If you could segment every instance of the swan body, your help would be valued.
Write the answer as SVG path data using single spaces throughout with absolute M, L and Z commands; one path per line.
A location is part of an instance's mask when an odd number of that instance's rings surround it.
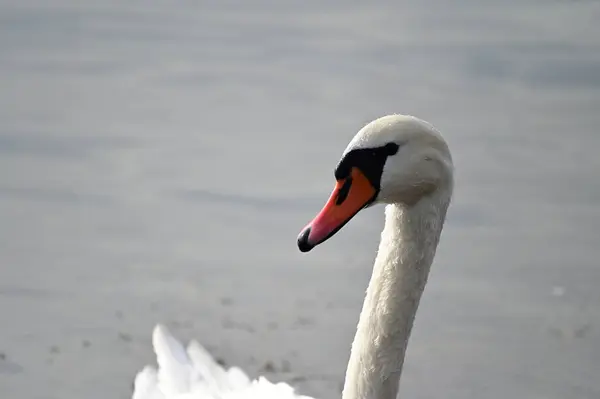
M 395 399 L 408 343 L 416 313 L 438 245 L 453 190 L 453 163 L 448 146 L 438 131 L 430 124 L 413 116 L 389 115 L 375 120 L 363 127 L 350 142 L 335 170 L 336 186 L 324 207 L 298 236 L 298 248 L 306 253 L 331 237 L 364 208 L 379 204 L 385 204 L 385 224 L 350 354 L 342 395 L 342 399 Z M 249 399 L 253 398 L 312 399 L 295 393 L 292 387 L 284 383 L 274 384 L 263 377 L 251 381 L 240 368 L 222 369 L 198 343 L 192 342 L 186 352 L 162 325 L 154 330 L 153 342 L 159 368 L 147 367 L 136 376 L 133 399 Z

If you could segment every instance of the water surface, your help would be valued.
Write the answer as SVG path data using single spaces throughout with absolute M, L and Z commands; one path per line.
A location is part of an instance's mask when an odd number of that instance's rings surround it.
M 240 365 L 253 376 L 273 367 L 268 377 L 292 382 L 303 393 L 325 399 L 338 397 L 352 338 L 382 224 L 382 208 L 367 209 L 332 240 L 308 255 L 299 254 L 294 238 L 327 198 L 333 183 L 333 169 L 349 139 L 363 124 L 381 115 L 397 112 L 416 115 L 437 125 L 451 145 L 457 173 L 455 197 L 409 347 L 400 393 L 407 398 L 600 398 L 600 270 L 598 266 L 600 106 L 600 2 L 590 1 L 499 1 L 417 2 L 301 1 L 204 2 L 24 0 L 0 2 L 0 389 L 1 397 L 43 399 L 130 397 L 133 377 L 142 366 L 154 361 L 149 335 L 155 322 L 164 322 L 182 339 L 196 338 L 228 363 Z

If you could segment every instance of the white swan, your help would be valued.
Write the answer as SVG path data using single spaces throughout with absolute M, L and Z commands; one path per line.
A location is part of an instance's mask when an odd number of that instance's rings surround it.
M 373 121 L 360 130 L 348 146 L 335 170 L 336 186 L 324 208 L 298 237 L 299 250 L 306 252 L 331 237 L 361 209 L 379 203 L 385 203 L 385 225 L 350 355 L 342 397 L 346 399 L 392 399 L 396 397 L 406 349 L 414 319 L 436 250 L 453 190 L 453 166 L 449 149 L 441 135 L 428 123 L 411 116 L 389 115 Z M 159 367 L 158 372 L 149 365 L 136 376 L 133 399 L 199 399 L 268 398 L 288 399 L 310 398 L 299 396 L 287 383 L 273 384 L 263 378 L 252 381 L 238 368 L 223 370 L 199 344 L 193 341 L 187 351 L 161 326 L 156 326 L 153 341 Z

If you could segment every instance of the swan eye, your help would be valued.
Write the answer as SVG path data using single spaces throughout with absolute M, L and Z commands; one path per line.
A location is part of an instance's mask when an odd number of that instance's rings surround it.
M 389 156 L 394 155 L 398 152 L 400 145 L 396 143 L 392 142 L 389 143 L 385 145 L 386 154 Z

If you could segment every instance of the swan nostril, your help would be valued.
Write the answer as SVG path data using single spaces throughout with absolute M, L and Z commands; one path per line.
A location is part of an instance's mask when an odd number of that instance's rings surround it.
M 352 177 L 350 176 L 345 179 L 344 183 L 340 189 L 339 189 L 336 200 L 336 205 L 341 205 L 346 199 L 349 193 L 351 185 L 352 185 Z
M 298 247 L 301 252 L 307 252 L 314 248 L 314 245 L 309 242 L 309 236 L 311 231 L 311 227 L 307 227 L 306 229 L 302 231 L 298 237 L 297 242 Z

